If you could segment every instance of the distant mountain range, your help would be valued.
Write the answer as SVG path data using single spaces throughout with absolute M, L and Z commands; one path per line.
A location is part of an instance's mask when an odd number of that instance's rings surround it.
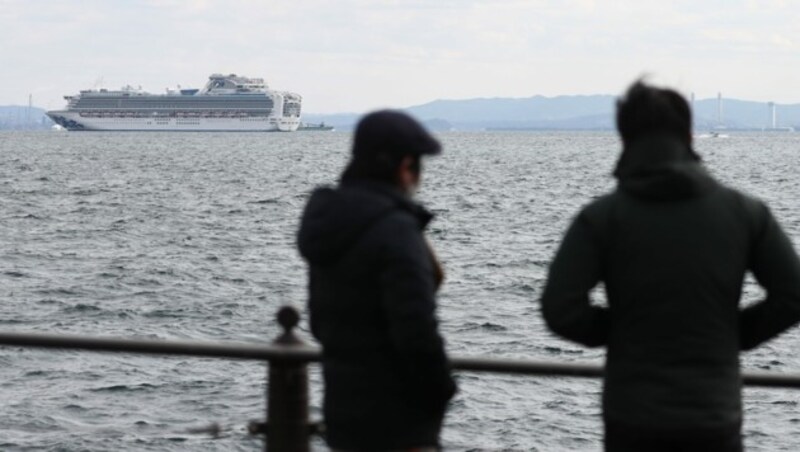
M 423 122 L 430 128 L 438 131 L 459 130 L 610 130 L 614 128 L 615 95 L 583 95 L 550 97 L 538 96 L 523 98 L 485 98 L 458 100 L 438 100 L 424 104 L 404 109 Z M 721 128 L 736 130 L 759 130 L 772 128 L 772 112 L 767 103 L 723 98 L 721 118 L 718 109 L 719 103 L 715 98 L 694 101 L 695 130 L 700 131 Z M 34 107 L 29 110 L 27 106 L 0 106 L 0 129 L 45 129 L 52 126 L 43 109 Z M 304 123 L 330 125 L 339 130 L 351 130 L 361 115 L 356 113 L 320 114 L 303 114 Z M 792 128 L 800 130 L 800 104 L 776 104 L 776 125 L 780 128 Z
M 439 100 L 403 109 L 435 130 L 515 130 L 520 129 L 563 130 L 609 130 L 614 128 L 614 114 L 617 97 L 609 95 L 587 95 L 550 97 L 538 96 L 523 98 L 486 98 L 459 100 Z M 772 127 L 772 113 L 767 103 L 723 98 L 721 119 L 719 115 L 717 98 L 694 101 L 694 128 L 699 131 L 720 128 L 743 130 L 759 130 Z M 328 115 L 304 114 L 304 121 L 315 123 L 323 122 L 340 130 L 350 130 L 359 118 L 360 114 L 334 114 Z M 776 104 L 776 126 L 781 127 L 791 127 L 800 130 L 800 104 Z

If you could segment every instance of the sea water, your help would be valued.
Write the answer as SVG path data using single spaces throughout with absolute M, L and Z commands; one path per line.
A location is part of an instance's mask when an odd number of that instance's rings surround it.
M 284 134 L 0 132 L 0 330 L 179 340 L 269 342 L 280 332 L 273 318 L 278 307 L 288 303 L 304 311 L 306 272 L 294 245 L 298 219 L 309 192 L 317 185 L 334 183 L 349 154 L 350 134 L 329 132 Z M 419 200 L 436 214 L 428 234 L 446 269 L 446 282 L 440 293 L 438 314 L 449 351 L 456 354 L 602 364 L 604 353 L 555 338 L 543 325 L 538 305 L 549 261 L 576 210 L 615 185 L 611 172 L 621 145 L 611 132 L 453 132 L 441 134 L 444 155 L 426 160 Z M 247 435 L 246 423 L 263 418 L 266 365 L 254 362 L 0 347 L 0 450 L 252 451 L 262 448 L 260 439 Z M 600 380 L 459 372 L 460 391 L 452 403 L 442 437 L 446 450 L 601 450 Z M 766 201 L 795 244 L 800 244 L 800 133 L 731 134 L 726 138 L 697 139 L 695 145 L 711 172 L 722 181 Z M 800 449 L 800 391 L 781 389 L 745 389 L 745 444 L 752 452 Z M 800 371 L 796 329 L 742 357 L 744 370 Z M 319 368 L 311 366 L 312 416 L 319 419 L 321 394 Z M 745 283 L 745 303 L 764 295 L 750 278 Z M 201 432 L 213 423 L 222 427 L 219 436 Z M 305 322 L 300 334 L 311 342 Z

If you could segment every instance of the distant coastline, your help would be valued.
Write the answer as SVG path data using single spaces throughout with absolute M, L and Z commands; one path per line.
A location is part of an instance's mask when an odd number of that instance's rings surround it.
M 551 97 L 535 96 L 527 98 L 490 98 L 455 100 L 439 100 L 403 109 L 424 123 L 429 129 L 437 131 L 461 130 L 465 131 L 614 130 L 614 107 L 617 96 L 607 95 L 586 96 L 561 96 Z M 693 104 L 695 130 L 704 131 L 723 129 L 727 131 L 781 131 L 800 130 L 800 104 L 775 104 L 774 108 L 770 103 L 732 99 L 723 99 L 721 103 L 717 98 L 695 100 Z M 43 108 L 23 106 L 0 106 L 0 130 L 49 130 L 53 124 L 45 115 Z M 351 131 L 362 113 L 344 113 L 322 114 L 308 113 L 302 115 L 302 122 L 311 126 L 308 130 L 320 130 Z
M 617 97 L 610 95 L 594 95 L 590 96 L 565 96 L 549 97 L 473 99 L 459 100 L 439 100 L 403 109 L 421 121 L 430 129 L 438 131 L 462 130 L 467 131 L 540 131 L 567 130 L 614 130 L 614 110 Z M 693 101 L 694 130 L 705 131 L 721 129 L 732 131 L 775 131 L 800 130 L 800 104 L 775 104 L 774 114 L 769 103 L 734 99 L 722 99 L 721 108 L 719 98 L 711 98 Z M 337 113 L 333 114 L 307 114 L 302 117 L 304 121 L 330 124 L 340 131 L 351 131 L 361 114 L 355 113 Z

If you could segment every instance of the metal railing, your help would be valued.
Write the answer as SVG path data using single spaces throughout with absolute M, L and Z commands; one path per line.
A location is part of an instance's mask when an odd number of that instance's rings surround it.
M 284 306 L 278 312 L 277 319 L 284 332 L 270 344 L 234 343 L 219 343 L 188 341 L 143 340 L 51 334 L 0 332 L 0 345 L 61 349 L 77 349 L 101 352 L 114 352 L 161 355 L 179 355 L 201 357 L 263 361 L 268 363 L 266 421 L 250 423 L 249 429 L 252 434 L 265 435 L 264 450 L 301 452 L 310 450 L 310 436 L 319 431 L 319 425 L 310 423 L 308 413 L 308 380 L 307 363 L 321 360 L 321 349 L 305 343 L 295 335 L 294 330 L 300 318 L 295 308 Z M 450 356 L 450 363 L 454 370 L 526 375 L 598 378 L 603 376 L 603 366 L 526 360 L 457 356 Z M 800 388 L 800 373 L 743 372 L 742 380 L 746 386 Z

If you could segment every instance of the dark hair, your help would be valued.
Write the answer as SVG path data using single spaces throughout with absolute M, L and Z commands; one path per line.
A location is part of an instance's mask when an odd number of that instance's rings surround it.
M 632 84 L 623 97 L 617 101 L 616 123 L 624 144 L 628 144 L 643 136 L 659 133 L 669 134 L 684 141 L 688 146 L 691 142 L 691 109 L 684 97 L 674 90 L 650 86 L 639 80 Z
M 411 169 L 418 174 L 421 170 L 421 156 L 413 154 L 397 154 L 389 152 L 376 152 L 366 155 L 352 158 L 343 173 L 341 178 L 343 181 L 350 180 L 365 179 L 383 182 L 391 184 L 395 184 L 398 170 L 404 157 L 408 156 L 413 159 Z

